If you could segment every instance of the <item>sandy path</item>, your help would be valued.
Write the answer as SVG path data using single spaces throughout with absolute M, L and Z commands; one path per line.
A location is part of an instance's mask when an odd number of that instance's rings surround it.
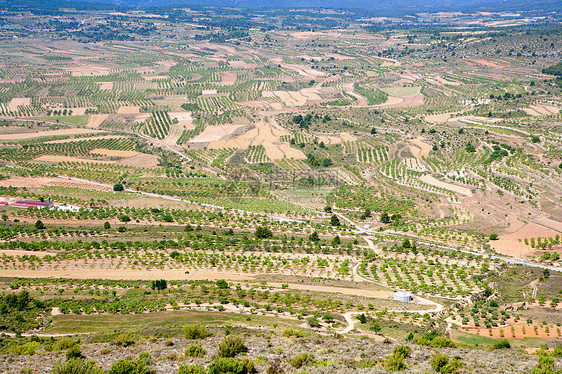
M 34 159 L 34 161 L 51 162 L 83 162 L 103 164 L 112 164 L 115 162 L 111 161 L 105 161 L 90 159 L 86 159 L 75 157 L 67 156 L 47 155 L 43 155 L 39 157 Z
M 385 103 L 377 105 L 379 107 L 393 107 L 403 102 L 404 102 L 404 98 L 400 97 L 390 96 L 388 96 L 387 100 Z
M 117 114 L 135 114 L 140 113 L 140 107 L 138 106 L 120 106 L 118 109 Z
M 291 148 L 289 144 L 280 142 L 280 136 L 291 134 L 289 132 L 264 121 L 260 121 L 256 123 L 254 128 L 235 138 L 224 141 L 213 141 L 208 148 L 218 149 L 227 148 L 244 149 L 248 149 L 250 145 L 261 145 L 264 147 L 266 156 L 272 160 L 277 160 L 285 158 L 305 159 L 306 157 L 303 152 L 297 149 Z
M 432 149 L 432 146 L 426 143 L 425 143 L 420 139 L 410 139 L 409 142 L 414 145 L 409 149 L 416 159 L 420 160 L 424 157 L 427 157 Z
M 222 75 L 222 81 L 218 84 L 221 86 L 226 86 L 235 84 L 237 77 L 237 75 L 231 72 L 224 72 Z
M 509 218 L 510 226 L 505 231 L 505 233 L 500 233 L 498 240 L 490 242 L 491 247 L 499 253 L 518 258 L 522 256 L 526 256 L 533 253 L 537 250 L 524 243 L 525 238 L 530 239 L 532 237 L 536 238 L 539 237 L 544 238 L 549 237 L 553 237 L 562 232 L 562 223 L 557 222 L 546 218 L 539 218 L 534 222 L 523 222 L 513 216 Z
M 136 155 L 140 153 L 135 151 L 119 150 L 114 150 L 99 148 L 98 148 L 90 150 L 92 154 L 97 154 L 105 156 L 114 157 L 131 157 Z
M 343 85 L 345 92 L 351 95 L 357 99 L 358 101 L 358 105 L 361 106 L 367 106 L 368 102 L 367 98 L 359 94 L 354 91 L 354 84 L 355 83 L 351 82 Z
M 109 115 L 107 114 L 96 114 L 94 115 L 90 115 L 88 122 L 87 127 L 92 128 L 98 128 L 105 120 Z
M 76 182 L 61 178 L 53 177 L 12 177 L 8 179 L 0 180 L 0 186 L 5 187 L 28 187 L 26 188 L 35 187 L 56 186 L 73 187 L 86 189 L 101 190 L 112 190 L 109 186 L 107 187 L 98 186 Z
M 68 136 L 95 133 L 99 132 L 96 130 L 81 128 L 69 128 L 65 129 L 46 131 L 42 131 L 34 133 L 30 133 L 0 134 L 0 141 L 10 141 L 25 140 L 43 137 L 60 136 Z
M 19 111 L 18 110 L 18 106 L 30 106 L 31 104 L 31 98 L 13 98 L 9 103 L 8 105 L 8 109 L 13 112 Z
M 63 143 L 80 142 L 92 140 L 113 139 L 122 139 L 126 138 L 125 136 L 117 135 L 107 135 L 105 136 L 96 136 L 84 138 L 76 138 L 64 139 L 49 141 L 45 142 L 45 144 L 59 144 Z
M 113 88 L 114 82 L 110 81 L 111 82 L 99 82 L 100 88 L 100 90 L 112 90 Z
M 163 140 L 164 143 L 174 147 L 181 136 L 185 127 L 179 123 L 176 124 L 172 124 L 170 125 L 170 129 L 167 135 Z
M 57 254 L 52 252 L 36 251 L 14 250 L 0 250 L 0 256 L 6 255 L 9 256 L 22 256 L 27 255 L 29 256 L 34 255 L 41 258 L 46 256 L 49 255 L 53 256 Z
M 430 175 L 423 175 L 420 180 L 428 184 L 438 187 L 442 188 L 467 196 L 472 196 L 472 193 L 470 189 L 463 187 L 444 182 L 438 180 Z
M 215 126 L 208 126 L 197 136 L 189 142 L 194 143 L 203 142 L 201 143 L 217 141 L 225 138 L 230 136 L 237 130 L 244 126 L 240 125 L 219 125 Z
M 505 67 L 504 65 L 500 65 L 489 61 L 478 59 L 468 59 L 468 60 L 477 64 L 485 66 L 499 69 L 503 69 Z
M 71 74 L 73 76 L 92 76 L 109 75 L 110 71 L 110 69 L 106 67 L 93 65 L 87 65 L 83 66 L 70 68 Z

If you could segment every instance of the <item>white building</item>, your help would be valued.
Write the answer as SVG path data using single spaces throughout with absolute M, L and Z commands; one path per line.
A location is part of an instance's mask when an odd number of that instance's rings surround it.
M 413 301 L 413 297 L 412 296 L 409 292 L 405 291 L 399 291 L 394 293 L 394 300 L 396 301 L 405 302 L 409 302 Z

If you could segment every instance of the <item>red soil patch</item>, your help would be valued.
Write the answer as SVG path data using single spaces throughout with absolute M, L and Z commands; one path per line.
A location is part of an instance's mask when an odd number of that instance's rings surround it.
M 489 329 L 487 328 L 474 328 L 462 329 L 461 331 L 482 336 L 489 337 L 495 339 L 520 339 L 528 337 L 547 338 L 555 338 L 560 339 L 561 335 L 560 328 L 553 324 L 548 325 L 532 324 L 520 324 L 504 327 L 497 327 Z M 536 325 L 536 331 L 534 330 Z M 490 336 L 490 330 L 492 334 Z
M 493 62 L 488 61 L 484 60 L 476 59 L 468 59 L 468 60 L 480 65 L 486 66 L 499 69 L 502 69 L 506 67 L 505 65 L 500 65 Z

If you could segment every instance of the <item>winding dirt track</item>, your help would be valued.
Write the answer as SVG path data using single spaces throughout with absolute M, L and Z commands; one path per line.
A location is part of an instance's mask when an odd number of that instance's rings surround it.
M 405 310 L 411 313 L 426 314 L 433 313 L 437 313 L 443 311 L 443 305 L 424 298 L 418 296 L 414 296 L 414 302 L 423 305 L 431 305 L 435 306 L 431 309 Z M 357 320 L 352 317 L 356 315 L 362 314 L 362 312 L 348 312 L 343 314 L 343 316 L 348 324 L 349 325 L 338 332 L 342 334 L 348 333 L 354 330 Z M 357 270 L 360 264 L 359 263 L 354 266 L 353 271 L 353 276 L 365 282 L 377 284 L 371 280 L 360 275 Z M 388 310 L 388 312 L 404 312 L 404 309 L 397 309 L 395 310 Z M 393 293 L 391 292 L 386 292 L 392 297 Z M 371 245 L 372 243 L 369 239 L 368 243 Z

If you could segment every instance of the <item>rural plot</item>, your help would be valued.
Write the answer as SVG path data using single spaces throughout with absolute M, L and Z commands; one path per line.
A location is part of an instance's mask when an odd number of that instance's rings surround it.
M 268 123 L 259 121 L 254 128 L 241 135 L 226 141 L 214 141 L 208 147 L 218 149 L 224 148 L 249 149 L 250 146 L 263 146 L 265 154 L 270 160 L 277 160 L 285 158 L 304 159 L 306 158 L 303 152 L 299 150 L 291 148 L 289 144 L 282 143 L 280 139 L 282 135 L 290 135 L 287 131 L 279 129 Z

